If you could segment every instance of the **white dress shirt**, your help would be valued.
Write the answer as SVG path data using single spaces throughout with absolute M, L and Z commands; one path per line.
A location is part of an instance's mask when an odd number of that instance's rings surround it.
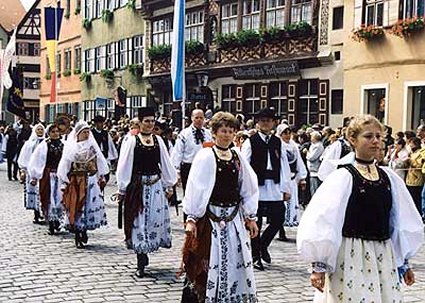
M 281 167 L 280 172 L 280 182 L 275 184 L 274 180 L 266 179 L 264 185 L 259 185 L 259 201 L 279 201 L 283 200 L 283 193 L 290 193 L 290 169 L 288 161 L 285 147 L 281 143 L 281 152 L 280 163 Z M 252 150 L 250 141 L 249 139 L 244 142 L 242 146 L 241 154 L 246 158 L 249 163 L 251 162 Z M 267 166 L 267 170 L 271 170 L 272 166 L 270 158 L 270 154 L 268 154 Z M 266 142 L 266 135 L 262 133 L 258 133 L 263 141 Z

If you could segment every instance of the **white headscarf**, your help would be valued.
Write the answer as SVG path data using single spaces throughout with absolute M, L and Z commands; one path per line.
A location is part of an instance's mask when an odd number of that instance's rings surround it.
M 18 166 L 22 169 L 26 170 L 30 160 L 31 156 L 33 153 L 38 144 L 42 142 L 45 138 L 45 128 L 43 124 L 39 123 L 32 128 L 32 132 L 30 137 L 29 138 L 24 144 L 19 155 L 18 162 Z M 36 132 L 36 130 L 41 127 L 43 130 L 43 134 L 42 136 L 38 136 Z

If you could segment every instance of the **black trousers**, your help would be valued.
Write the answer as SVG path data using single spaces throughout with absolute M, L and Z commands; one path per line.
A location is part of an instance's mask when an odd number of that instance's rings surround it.
M 277 233 L 282 226 L 284 222 L 284 217 L 286 210 L 284 201 L 259 201 L 259 205 L 257 213 L 257 217 L 258 219 L 257 223 L 259 230 L 259 235 L 251 240 L 252 251 L 252 255 L 254 259 L 260 258 L 261 252 L 262 250 L 267 249 L 270 244 Z M 267 217 L 269 224 L 261 235 L 260 234 L 262 226 L 263 217 Z
M 180 176 L 182 184 L 183 192 L 184 195 L 185 193 L 186 187 L 190 170 L 191 166 L 191 163 L 181 163 L 180 172 Z M 183 213 L 183 222 L 185 223 L 187 218 L 187 214 Z
M 17 163 L 11 159 L 8 158 L 7 161 L 8 179 L 11 180 L 13 176 L 14 177 L 13 178 L 17 179 L 18 167 Z M 12 175 L 12 165 L 13 167 L 13 175 Z

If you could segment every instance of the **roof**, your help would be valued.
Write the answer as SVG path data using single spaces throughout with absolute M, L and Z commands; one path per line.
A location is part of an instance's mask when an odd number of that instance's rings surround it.
M 1 1 L 0 8 L 0 24 L 6 31 L 11 32 L 20 22 L 26 13 L 26 12 L 20 0 L 8 0 L 4 1 Z
M 41 0 L 35 0 L 32 6 L 31 7 L 25 14 L 21 19 L 18 25 L 18 29 L 19 29 L 25 24 L 26 20 L 30 17 L 33 12 L 37 7 L 40 3 Z

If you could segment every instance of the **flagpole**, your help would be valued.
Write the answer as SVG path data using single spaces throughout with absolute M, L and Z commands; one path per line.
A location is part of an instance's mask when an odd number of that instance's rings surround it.
M 58 9 L 60 2 L 60 0 L 58 0 L 57 3 L 55 10 L 55 34 L 54 32 L 55 38 L 55 43 L 56 45 L 55 49 L 55 53 L 54 55 L 57 60 L 57 47 L 59 43 L 58 39 L 57 20 L 58 22 L 57 17 Z M 57 76 L 58 71 L 56 67 L 55 68 L 56 72 L 54 73 L 55 79 L 55 114 L 57 117 L 58 99 L 57 101 L 58 91 L 57 93 L 58 87 L 57 83 L 58 74 Z M 56 62 L 56 59 L 54 63 L 60 65 L 60 62 Z

